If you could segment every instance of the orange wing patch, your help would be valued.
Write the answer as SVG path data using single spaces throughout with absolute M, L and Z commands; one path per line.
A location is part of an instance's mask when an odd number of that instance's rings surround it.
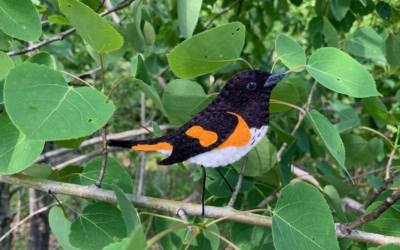
M 230 112 L 229 113 L 237 116 L 239 120 L 237 127 L 228 139 L 220 145 L 213 150 L 225 148 L 230 146 L 237 147 L 241 147 L 247 145 L 251 138 L 251 133 L 249 128 L 247 124 L 241 116 L 237 114 Z
M 161 142 L 153 145 L 146 145 L 140 144 L 132 147 L 132 149 L 142 151 L 150 151 L 167 150 L 173 150 L 173 146 L 170 144 L 165 142 Z
M 200 143 L 203 147 L 207 147 L 213 144 L 218 140 L 218 136 L 217 133 L 210 131 L 205 130 L 200 126 L 194 126 L 192 127 L 186 131 L 186 135 L 187 135 L 191 137 L 199 139 Z

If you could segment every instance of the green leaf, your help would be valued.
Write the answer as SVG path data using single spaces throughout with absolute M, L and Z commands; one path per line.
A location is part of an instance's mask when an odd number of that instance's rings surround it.
M 132 203 L 124 193 L 118 186 L 112 184 L 112 188 L 115 194 L 119 204 L 121 212 L 123 216 L 127 231 L 127 235 L 129 236 L 134 232 L 136 228 L 140 226 L 140 218 L 138 213 Z
M 112 190 L 112 185 L 114 184 L 120 188 L 126 193 L 132 194 L 133 190 L 133 185 L 130 177 L 125 168 L 121 166 L 117 160 L 111 157 L 108 157 L 105 171 L 105 175 L 102 183 L 101 188 L 109 190 Z M 99 176 L 102 164 L 102 158 L 103 157 L 99 156 L 90 161 L 85 167 L 82 173 L 77 177 L 71 178 L 70 183 L 82 185 L 89 185 L 94 184 L 97 180 Z
M 104 250 L 133 250 L 131 249 L 140 250 L 145 250 L 147 246 L 143 228 L 140 224 L 133 233 L 131 237 L 130 238 L 126 238 L 124 239 L 120 242 L 109 245 L 104 248 Z
M 382 246 L 375 248 L 367 248 L 370 250 L 400 250 L 400 246 L 396 244 L 392 243 L 390 244 L 382 245 Z
M 297 246 L 298 249 L 306 249 L 310 250 L 315 249 L 339 249 L 336 234 L 334 222 L 328 206 L 318 189 L 309 184 L 302 182 L 297 182 L 292 186 L 288 185 L 282 189 L 278 199 L 277 205 L 272 218 L 272 231 L 274 244 L 276 249 L 289 249 L 293 246 Z
M 157 137 L 160 137 L 164 135 L 163 131 L 161 130 L 159 126 L 156 122 L 152 121 L 152 127 L 154 132 Z
M 53 169 L 48 165 L 43 163 L 42 164 L 34 165 L 26 169 L 26 173 L 28 176 L 37 177 L 35 178 L 49 179 L 50 175 L 53 173 Z
M 63 182 L 68 183 L 71 178 L 72 178 L 72 174 L 79 174 L 83 171 L 83 167 L 71 165 L 69 165 L 55 172 L 51 175 L 50 179 L 60 181 L 58 182 Z M 69 177 L 66 177 L 67 176 Z
M 0 50 L 7 51 L 10 49 L 12 41 L 12 37 L 7 35 L 8 34 L 5 34 L 0 28 Z
M 230 238 L 233 244 L 235 244 L 239 249 L 244 250 L 264 250 L 266 249 L 271 250 L 275 250 L 274 245 L 272 239 L 272 229 L 268 228 L 257 226 L 234 222 L 230 230 Z
M 112 102 L 108 102 L 106 97 L 96 90 L 88 87 L 75 88 L 68 86 L 60 72 L 51 69 L 46 66 L 28 63 L 24 63 L 11 70 L 7 76 L 4 89 L 5 105 L 11 119 L 16 126 L 25 134 L 28 139 L 43 140 L 64 140 L 82 137 L 91 134 L 103 126 L 111 116 L 114 110 L 114 106 Z
M 4 102 L 4 87 L 5 81 L 6 80 L 2 79 L 0 81 L 0 104 L 3 104 Z
M 142 89 L 145 94 L 149 97 L 160 110 L 161 112 L 167 116 L 168 113 L 167 113 L 159 96 L 157 92 L 154 87 L 155 86 L 149 85 L 138 79 L 136 79 L 136 81 Z
M 71 25 L 71 24 L 68 20 L 68 19 L 62 16 L 56 15 L 51 15 L 53 16 L 49 16 L 48 19 L 49 22 L 52 23 L 63 25 Z
M 206 183 L 206 189 L 213 195 L 214 199 L 220 198 L 231 197 L 232 192 L 227 184 L 223 179 L 216 169 L 212 168 L 207 168 L 206 171 L 207 176 Z M 220 172 L 224 175 L 225 179 L 229 182 L 232 188 L 236 186 L 238 179 L 239 175 L 234 168 L 228 167 L 219 167 Z M 246 192 L 252 190 L 254 186 L 254 179 L 249 177 L 243 178 L 241 187 L 240 192 Z
M 89 44 L 99 53 L 106 52 L 110 52 L 119 49 L 123 44 L 123 39 L 121 35 L 104 20 L 96 13 L 90 8 L 84 4 L 76 0 L 59 0 L 60 5 L 60 9 L 64 15 L 68 18 L 69 21 L 83 39 Z
M 52 69 L 56 69 L 55 61 L 54 60 L 50 54 L 45 52 L 41 52 L 29 58 L 26 62 L 39 64 L 40 65 L 44 65 Z
M 368 71 L 364 69 L 365 68 L 348 55 L 338 49 L 332 48 L 322 48 L 313 53 L 309 59 L 306 69 L 315 79 L 326 87 L 336 92 L 356 97 L 380 96 L 380 94 L 376 89 L 375 83 L 372 77 Z
M 284 142 L 285 142 L 290 145 L 293 141 L 298 140 L 300 139 L 288 133 L 282 129 L 279 125 L 272 121 L 270 121 L 269 125 L 272 130 L 277 134 L 278 138 Z
M 299 45 L 296 41 L 284 34 L 279 34 L 276 39 L 275 44 L 276 52 L 279 59 L 281 59 L 284 64 L 290 69 L 306 64 L 306 58 L 304 49 Z M 294 71 L 296 72 L 300 72 L 305 68 L 300 68 L 296 70 Z
M 245 36 L 245 26 L 238 22 L 235 22 L 217 27 L 201 33 L 194 36 L 180 44 L 167 55 L 170 66 L 173 71 L 178 77 L 185 78 L 191 78 L 212 72 L 240 59 L 240 55 L 244 46 Z
M 82 143 L 89 138 L 89 136 L 86 136 L 75 139 L 67 140 L 58 141 L 54 141 L 55 144 L 60 147 L 65 148 L 71 148 L 77 150 Z
M 0 79 L 1 79 L 6 76 L 10 69 L 14 68 L 14 63 L 8 55 L 1 51 L 0 52 L 0 66 L 1 64 L 0 71 Z M 1 99 L 3 99 L 3 93 L 0 98 Z M 1 92 L 3 92 L 3 87 Z M 4 100 L 3 101 L 4 103 Z
M 39 38 L 42 32 L 42 27 L 38 12 L 37 11 L 31 0 L 24 0 L 14 1 L 4 0 L 0 0 L 0 26 L 4 33 L 15 38 L 27 41 L 39 41 Z
M 400 34 L 397 34 L 396 36 L 391 33 L 389 33 L 389 36 L 387 40 L 386 41 L 386 58 L 388 63 L 392 69 L 393 70 L 400 66 L 400 57 L 398 56 L 400 53 Z
M 144 20 L 143 33 L 147 48 L 146 53 L 151 53 L 153 50 L 156 39 L 156 36 L 155 31 L 151 23 Z
M 385 105 L 380 101 L 378 97 L 368 97 L 370 98 L 365 98 L 362 100 L 365 108 L 368 113 L 369 114 L 373 117 L 376 117 L 381 119 L 389 123 L 394 124 L 397 122 L 393 120 L 393 117 L 396 118 L 396 116 L 392 116 L 387 110 Z
M 51 209 L 49 213 L 49 223 L 51 230 L 58 242 L 64 250 L 76 250 L 79 249 L 74 247 L 69 243 L 69 239 L 68 236 L 71 232 L 70 228 L 72 223 L 66 219 L 64 214 L 61 208 L 57 206 L 52 208 Z
M 283 153 L 279 163 L 279 171 L 282 178 L 282 181 L 284 186 L 290 184 L 292 171 L 292 159 L 297 147 L 297 141 L 294 141 Z
M 79 249 L 92 250 L 102 249 L 104 247 L 112 243 L 120 241 L 127 236 L 126 228 L 120 210 L 111 204 L 103 202 L 99 202 L 94 204 L 86 206 L 83 211 L 75 221 L 71 224 L 71 232 L 69 235 L 69 241 L 71 245 Z
M 321 17 L 316 17 L 312 18 L 308 25 L 308 29 L 309 35 L 310 40 L 312 40 L 317 33 L 322 33 L 324 24 L 324 19 Z
M 177 250 L 184 249 L 187 245 L 190 240 L 193 236 L 188 230 L 187 227 L 183 227 L 172 232 L 166 235 L 160 239 L 160 243 L 163 249 L 173 250 Z M 188 249 L 209 250 L 217 250 L 219 246 L 219 238 L 216 236 L 207 232 L 203 231 L 192 243 L 191 247 Z M 167 220 L 156 216 L 155 223 L 157 233 L 160 233 L 174 226 L 182 224 L 182 223 L 177 221 Z M 203 218 L 197 217 L 187 216 L 189 223 L 203 223 Z M 218 234 L 220 233 L 215 223 L 208 228 Z M 207 223 L 214 221 L 211 219 L 207 219 Z
M 330 104 L 333 109 L 337 114 L 340 117 L 341 121 L 340 123 L 334 124 L 334 126 L 338 132 L 339 133 L 345 132 L 359 127 L 360 125 L 360 121 L 357 114 L 354 110 L 354 108 L 349 105 L 344 103 L 337 100 L 334 100 L 330 102 Z
M 367 163 L 376 158 L 379 154 L 383 152 L 383 146 L 384 146 L 382 141 L 378 139 L 374 139 L 368 142 L 361 137 L 357 135 L 353 134 L 346 134 L 341 136 L 346 150 L 346 166 L 350 166 L 357 165 L 359 166 Z
M 294 105 L 298 102 L 299 98 L 299 94 L 296 87 L 288 81 L 283 81 L 278 84 L 272 91 L 271 95 L 271 99 L 286 102 Z M 272 112 L 277 112 L 286 111 L 284 110 L 292 109 L 292 107 L 286 105 L 273 103 L 270 103 L 269 111 Z
M 168 84 L 164 91 L 163 98 L 162 100 L 171 125 L 181 126 L 193 118 L 196 114 L 209 105 L 211 101 L 206 94 L 200 84 L 189 80 L 180 79 L 178 80 L 174 80 L 169 83 Z
M 355 20 L 356 20 L 355 16 L 350 12 L 352 11 L 348 11 L 344 18 L 342 19 L 341 24 L 341 28 L 344 33 L 346 33 L 350 31 L 351 27 L 352 27 Z
M 342 141 L 337 131 L 336 130 L 326 117 L 315 110 L 306 113 L 306 116 L 311 125 L 330 155 L 332 159 L 335 163 L 347 172 L 345 164 L 345 149 Z
M 183 0 L 178 0 L 177 3 L 178 16 L 179 26 L 180 31 L 182 35 L 185 39 L 189 39 L 192 35 L 198 21 L 199 16 L 202 3 L 202 0 L 193 0 L 189 1 Z
M 141 55 L 138 55 L 137 60 L 137 65 L 136 72 L 135 76 L 137 80 L 138 79 L 142 81 L 148 85 L 152 85 L 151 79 L 147 69 L 146 64 L 145 64 L 143 59 Z
M 329 46 L 337 48 L 338 46 L 339 48 L 339 39 L 336 31 L 332 25 L 326 17 L 323 17 L 324 23 L 323 29 L 323 33 L 327 42 Z
M 367 27 L 360 28 L 352 34 L 351 38 L 348 42 L 348 47 L 349 52 L 355 55 L 360 56 L 366 58 L 378 58 L 386 55 L 386 51 L 385 42 L 382 38 L 374 29 Z
M 331 3 L 331 7 L 333 14 L 336 18 L 337 20 L 341 21 L 345 16 L 348 10 L 349 10 L 350 0 L 332 0 Z
M 245 176 L 249 176 L 254 177 L 258 176 L 267 172 L 272 168 L 273 168 L 277 161 L 277 153 L 276 149 L 273 144 L 269 141 L 267 137 L 264 137 L 249 153 L 247 163 L 247 167 L 245 172 Z M 231 165 L 236 169 L 236 171 L 240 173 L 243 165 L 243 158 Z
M 129 41 L 131 45 L 135 52 L 140 53 L 146 53 L 147 49 L 147 44 L 145 38 L 141 29 L 135 23 L 131 23 L 126 26 L 126 29 L 128 36 Z
M 335 211 L 337 216 L 341 223 L 346 223 L 348 222 L 345 214 L 342 208 L 342 207 L 339 195 L 334 186 L 330 185 L 328 185 L 324 187 L 323 193 L 324 193 L 327 200 L 332 207 Z
M 376 6 L 376 11 L 380 17 L 386 21 L 389 21 L 391 19 L 391 15 L 392 9 L 390 5 L 384 2 L 378 2 Z
M 0 113 L 0 174 L 11 174 L 19 172 L 25 169 L 31 165 L 38 157 L 41 153 L 43 149 L 44 145 L 44 141 L 40 140 L 28 140 L 25 135 L 18 130 L 13 124 L 9 118 L 6 112 Z
M 381 214 L 377 219 L 369 222 L 363 225 L 364 231 L 372 233 L 376 233 L 382 235 L 400 237 L 400 229 L 399 225 L 400 217 L 400 212 L 396 209 L 390 206 L 386 211 Z M 379 206 L 383 202 L 375 202 L 367 208 L 365 215 L 369 214 Z
M 342 179 L 332 175 L 325 175 L 320 177 L 322 181 L 321 182 L 321 183 L 323 186 L 330 185 L 334 186 L 338 193 L 340 198 L 343 198 L 347 196 L 353 189 L 346 183 L 342 181 Z
M 356 15 L 364 16 L 369 14 L 373 12 L 375 9 L 375 4 L 373 0 L 361 0 L 359 1 L 351 1 L 350 4 L 350 10 Z

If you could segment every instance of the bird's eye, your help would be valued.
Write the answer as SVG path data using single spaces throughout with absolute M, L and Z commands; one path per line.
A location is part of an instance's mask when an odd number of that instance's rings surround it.
M 254 82 L 250 82 L 249 84 L 248 82 L 247 88 L 250 90 L 255 90 L 257 86 L 258 85 Z

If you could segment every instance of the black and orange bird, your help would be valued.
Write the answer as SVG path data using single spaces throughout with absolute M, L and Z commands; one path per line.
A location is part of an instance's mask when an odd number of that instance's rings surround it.
M 158 138 L 134 141 L 110 140 L 108 145 L 143 151 L 157 151 L 169 157 L 163 160 L 158 164 L 169 165 L 185 161 L 201 165 L 203 169 L 203 188 L 202 212 L 204 216 L 204 189 L 206 174 L 204 167 L 215 167 L 233 192 L 231 187 L 217 167 L 227 165 L 235 162 L 248 153 L 266 134 L 269 124 L 269 103 L 272 90 L 281 79 L 287 75 L 286 73 L 272 74 L 258 70 L 251 70 L 237 73 L 227 82 L 214 101 L 206 108 L 200 112 L 188 122 L 173 133 Z

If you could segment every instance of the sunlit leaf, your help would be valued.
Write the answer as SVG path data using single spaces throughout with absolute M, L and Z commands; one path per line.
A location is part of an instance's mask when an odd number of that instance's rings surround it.
M 285 65 L 290 69 L 306 64 L 306 58 L 304 49 L 295 41 L 291 38 L 284 34 L 279 34 L 276 39 L 275 43 L 275 47 L 278 58 L 280 58 Z M 305 68 L 302 68 L 295 70 L 295 72 L 299 72 L 303 70 Z
M 374 29 L 367 27 L 360 28 L 352 34 L 351 38 L 348 42 L 348 48 L 349 52 L 355 55 L 367 58 L 378 58 L 386 55 L 386 50 L 385 43 L 382 38 Z
M 61 208 L 59 207 L 52 207 L 49 213 L 49 223 L 51 230 L 61 247 L 66 250 L 76 250 L 79 249 L 74 247 L 69 243 L 69 239 L 68 236 L 71 232 L 70 228 L 72 223 L 66 218 Z
M 178 11 L 178 15 L 179 27 L 181 33 L 184 38 L 189 39 L 192 35 L 198 21 L 199 16 L 202 2 L 202 0 L 193 0 L 189 1 L 185 0 L 179 0 L 177 1 L 178 7 L 177 6 Z
M 313 53 L 309 59 L 306 69 L 315 79 L 326 87 L 336 92 L 345 94 L 356 97 L 380 96 L 380 94 L 376 89 L 375 83 L 370 73 L 365 68 L 352 58 L 350 56 L 339 50 L 334 48 L 322 48 Z

